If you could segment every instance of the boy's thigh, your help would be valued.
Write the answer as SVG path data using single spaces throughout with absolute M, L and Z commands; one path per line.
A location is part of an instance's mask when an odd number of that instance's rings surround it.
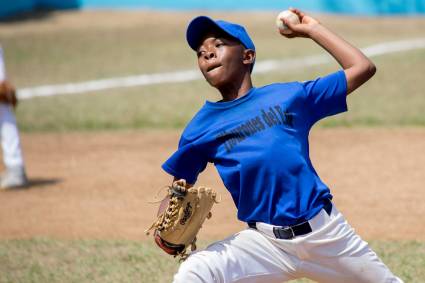
M 182 263 L 177 273 L 174 278 L 174 283 L 187 282 L 195 283 L 200 282 L 280 282 L 295 279 L 296 265 L 300 262 L 293 256 L 272 245 L 265 237 L 255 230 L 247 229 L 236 234 L 228 238 L 211 245 L 204 250 L 192 254 L 186 261 Z
M 330 217 L 330 221 L 319 231 L 306 238 L 303 244 L 308 252 L 308 256 L 300 266 L 300 271 L 304 276 L 319 282 L 334 283 L 332 282 L 357 283 L 381 283 L 403 282 L 394 276 L 387 266 L 382 262 L 374 251 L 370 249 L 369 245 L 364 241 L 361 238 L 347 222 L 341 213 L 335 207 Z
M 301 268 L 304 276 L 318 282 L 335 283 L 343 282 L 346 283 L 392 283 L 403 282 L 393 274 L 389 269 L 369 247 L 365 247 L 362 252 L 349 256 L 341 256 L 317 258 L 313 261 L 306 261 L 302 263 Z

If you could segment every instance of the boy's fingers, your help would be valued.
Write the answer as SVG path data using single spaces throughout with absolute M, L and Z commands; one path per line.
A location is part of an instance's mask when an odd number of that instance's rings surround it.
M 288 19 L 283 18 L 282 20 L 284 24 L 290 28 L 291 30 L 295 30 L 296 29 L 296 25 L 298 24 L 294 24 L 287 20 Z
M 280 32 L 281 34 L 287 38 L 304 37 L 305 37 L 303 34 L 303 24 L 294 24 L 290 22 L 286 19 L 282 19 L 283 23 L 293 32 L 287 34 L 285 33 Z
M 300 19 L 301 20 L 305 15 L 305 13 L 304 13 L 300 10 L 296 8 L 291 8 L 293 7 L 289 8 L 289 10 L 298 15 Z
M 300 11 L 299 10 L 299 14 L 298 14 L 301 20 L 305 15 L 305 13 L 304 13 Z
M 293 32 L 288 34 L 281 32 L 280 33 L 280 34 L 287 38 L 292 38 L 296 37 L 296 34 Z M 294 31 L 287 23 L 284 19 L 282 19 L 283 23 L 288 26 L 290 30 Z
M 288 34 L 280 33 L 281 35 L 287 38 L 293 38 L 296 37 L 292 34 Z
M 290 11 L 298 15 L 302 12 L 298 9 L 294 8 L 289 8 Z

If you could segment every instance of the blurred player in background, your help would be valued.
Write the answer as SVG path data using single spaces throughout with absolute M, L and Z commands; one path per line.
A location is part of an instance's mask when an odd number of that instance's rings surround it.
M 2 47 L 0 45 L 0 136 L 3 155 L 3 159 L 5 167 L 5 171 L 0 175 L 0 188 L 3 189 L 13 188 L 26 186 L 28 182 L 26 175 L 25 168 L 17 125 L 15 116 L 13 111 L 17 103 L 14 87 L 7 81 Z

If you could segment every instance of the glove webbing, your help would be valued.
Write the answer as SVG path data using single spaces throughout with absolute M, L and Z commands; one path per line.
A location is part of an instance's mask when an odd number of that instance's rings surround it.
M 169 187 L 169 191 L 170 199 L 168 207 L 160 216 L 159 214 L 157 221 L 153 223 L 151 227 L 144 232 L 149 236 L 149 231 L 153 229 L 157 229 L 159 231 L 166 231 L 173 226 L 178 215 L 178 210 L 179 206 L 178 203 L 179 199 L 184 197 L 187 193 L 187 188 L 180 186 L 173 186 Z

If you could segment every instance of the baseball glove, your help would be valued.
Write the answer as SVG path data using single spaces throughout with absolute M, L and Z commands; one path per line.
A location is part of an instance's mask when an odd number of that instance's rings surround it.
M 1 83 L 0 81 L 0 103 L 3 103 L 10 104 L 14 107 L 16 107 L 17 103 L 17 99 L 15 91 L 15 88 L 10 83 L 6 81 L 2 81 Z
M 216 198 L 216 194 L 212 189 L 204 187 L 192 188 L 186 188 L 186 181 L 182 179 L 177 181 L 173 182 L 172 186 L 168 187 L 168 196 L 163 200 L 159 210 L 157 219 L 148 230 L 145 231 L 148 236 L 150 230 L 154 229 L 154 238 L 157 245 L 163 250 L 169 254 L 175 256 L 179 256 L 181 260 L 185 260 L 188 256 L 187 249 L 190 245 L 192 251 L 196 250 L 196 236 L 206 218 L 211 218 L 211 209 L 214 203 L 217 203 Z

